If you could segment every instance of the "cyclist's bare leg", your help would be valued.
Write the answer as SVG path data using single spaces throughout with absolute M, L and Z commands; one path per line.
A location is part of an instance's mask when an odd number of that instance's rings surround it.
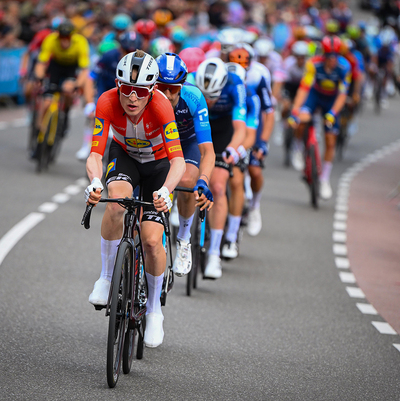
M 74 93 L 76 88 L 76 84 L 75 79 L 68 79 L 63 82 L 62 89 L 63 92 L 65 97 L 65 106 L 66 110 L 70 109 L 73 103 L 74 99 Z
M 52 95 L 44 95 L 41 102 L 36 122 L 37 123 L 37 127 L 41 132 L 45 132 L 46 128 L 47 128 L 44 124 L 43 118 L 51 104 L 52 100 Z
M 229 177 L 229 172 L 225 169 L 219 167 L 215 167 L 211 176 L 210 184 L 210 188 L 214 198 L 214 204 L 212 208 L 209 213 L 209 221 L 211 229 L 218 229 L 223 230 L 225 225 L 228 209 L 228 205 L 226 193 L 226 187 Z
M 235 167 L 233 170 L 233 177 L 229 178 L 229 183 L 231 194 L 229 201 L 229 214 L 236 216 L 241 216 L 243 210 L 244 202 L 244 175 L 239 168 Z
M 264 180 L 261 167 L 257 166 L 251 166 L 251 164 L 248 168 L 249 174 L 251 178 L 251 187 L 253 194 L 261 191 L 263 186 Z
M 327 132 L 325 135 L 325 150 L 324 161 L 327 162 L 332 162 L 334 158 L 335 154 L 335 149 L 337 136 L 331 132 Z
M 195 210 L 195 201 L 193 193 L 179 192 L 177 200 L 178 210 L 180 215 L 185 218 L 188 218 L 194 214 Z M 186 163 L 186 171 L 179 184 L 179 186 L 190 188 L 193 188 L 196 184 L 199 172 L 199 169 L 191 163 Z
M 146 256 L 146 271 L 154 276 L 159 276 L 163 274 L 165 269 L 166 263 L 166 255 L 165 250 L 163 246 L 162 239 L 164 229 L 163 225 L 155 222 L 149 221 L 143 221 L 141 225 L 142 230 L 141 231 L 143 245 Z

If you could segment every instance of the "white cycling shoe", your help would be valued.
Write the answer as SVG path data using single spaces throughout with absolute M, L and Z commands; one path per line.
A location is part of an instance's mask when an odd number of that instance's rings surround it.
M 172 269 L 175 274 L 179 277 L 183 276 L 189 273 L 191 269 L 192 265 L 191 243 L 183 240 L 177 239 L 177 251 L 175 259 L 173 265 Z
M 293 168 L 297 171 L 303 171 L 305 167 L 304 160 L 304 156 L 302 151 L 300 150 L 294 149 L 291 154 L 291 161 Z
M 111 283 L 107 279 L 101 278 L 100 278 L 95 282 L 93 290 L 89 297 L 89 302 L 94 305 L 107 305 L 107 304 L 109 293 Z
M 325 200 L 329 200 L 332 196 L 333 195 L 331 186 L 329 182 L 330 181 L 320 181 L 320 189 L 319 191 L 321 199 Z
M 248 216 L 248 220 L 247 231 L 250 236 L 257 236 L 260 232 L 262 228 L 262 220 L 260 211 L 259 207 L 255 209 L 251 209 L 249 212 Z
M 146 327 L 144 335 L 144 343 L 147 347 L 152 348 L 157 347 L 162 344 L 164 336 L 163 325 L 164 316 L 153 312 L 146 315 Z
M 238 257 L 238 246 L 236 242 L 228 242 L 223 245 L 223 247 L 221 253 L 224 258 L 230 259 L 234 259 Z
M 76 158 L 80 161 L 86 161 L 89 155 L 91 150 L 91 146 L 88 144 L 84 144 L 76 153 Z
M 217 255 L 210 254 L 209 256 L 208 254 L 208 262 L 204 272 L 204 278 L 213 279 L 217 279 L 221 277 L 222 275 L 221 260 L 219 256 Z

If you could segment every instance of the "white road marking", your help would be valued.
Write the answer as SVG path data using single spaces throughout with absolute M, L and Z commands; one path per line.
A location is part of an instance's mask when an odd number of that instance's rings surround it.
M 334 230 L 341 231 L 346 231 L 347 227 L 347 224 L 344 222 L 338 221 L 334 221 L 333 226 Z
M 383 322 L 371 321 L 372 325 L 382 334 L 395 335 L 397 335 L 397 333 L 387 322 Z
M 64 189 L 65 193 L 58 193 L 52 197 L 52 202 L 45 202 L 37 209 L 42 213 L 32 212 L 13 227 L 0 239 L 0 265 L 11 250 L 18 242 L 22 237 L 46 217 L 46 213 L 50 213 L 54 211 L 58 208 L 58 204 L 67 202 L 71 197 L 71 195 L 75 195 L 82 191 L 82 187 L 87 186 L 87 179 L 83 177 L 77 180 L 75 185 L 69 185 Z M 1 128 L 1 122 L 0 124 L 0 130 Z
M 64 187 L 64 192 L 70 195 L 74 195 L 78 194 L 82 190 L 80 186 L 76 185 L 70 185 L 65 188 Z
M 347 255 L 347 246 L 342 244 L 333 244 L 333 251 L 334 255 L 344 256 Z
M 58 203 L 63 203 L 67 202 L 70 198 L 70 196 L 68 194 L 64 193 L 58 193 L 52 197 L 52 201 Z
M 354 284 L 356 281 L 354 274 L 349 272 L 340 272 L 339 274 L 340 278 L 343 283 Z
M 23 219 L 13 227 L 1 238 L 0 243 L 0 266 L 4 259 L 10 251 L 27 232 L 28 232 L 41 221 L 45 218 L 45 214 L 42 213 L 32 212 Z
M 400 351 L 400 344 L 393 344 L 394 347 L 399 351 Z
M 38 207 L 39 212 L 47 213 L 51 213 L 55 211 L 58 207 L 58 204 L 56 203 L 50 202 L 46 202 L 41 205 L 40 204 L 39 209 Z
M 336 212 L 334 215 L 334 219 L 340 221 L 346 221 L 347 219 L 347 213 L 340 212 Z
M 357 303 L 356 305 L 358 308 L 363 314 L 376 315 L 378 314 L 377 310 L 371 305 L 370 304 L 362 303 Z
M 361 289 L 356 287 L 346 287 L 346 291 L 347 291 L 349 296 L 353 298 L 358 298 L 362 299 L 365 298 L 365 295 Z
M 346 212 L 348 211 L 348 207 L 347 204 L 341 203 L 337 203 L 335 208 L 337 212 Z
M 347 234 L 344 232 L 338 231 L 334 231 L 332 237 L 334 242 L 346 242 L 347 238 Z
M 349 269 L 350 267 L 350 263 L 348 258 L 340 257 L 336 257 L 335 260 L 336 267 L 340 269 Z

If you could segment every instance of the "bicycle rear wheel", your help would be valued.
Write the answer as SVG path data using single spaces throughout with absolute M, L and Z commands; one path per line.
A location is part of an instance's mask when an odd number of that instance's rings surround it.
M 285 129 L 284 134 L 284 166 L 289 167 L 291 163 L 291 151 L 293 139 L 293 129 L 290 125 Z
M 319 181 L 318 168 L 317 163 L 316 150 L 314 145 L 311 145 L 309 151 L 310 162 L 311 166 L 310 177 L 310 184 L 311 202 L 313 207 L 317 209 L 318 208 L 319 190 Z
M 45 133 L 42 141 L 37 143 L 37 153 L 36 157 L 37 161 L 37 171 L 39 173 L 45 169 L 47 169 L 50 161 L 51 146 L 49 146 L 48 142 L 53 130 L 56 129 L 55 123 L 56 125 L 57 114 L 56 112 L 52 112 L 49 118 Z
M 117 383 L 120 371 L 124 346 L 124 341 L 126 332 L 128 301 L 128 270 L 132 263 L 131 244 L 128 242 L 123 242 L 119 248 L 115 264 L 111 286 L 111 296 L 107 351 L 107 380 L 109 387 L 113 388 Z

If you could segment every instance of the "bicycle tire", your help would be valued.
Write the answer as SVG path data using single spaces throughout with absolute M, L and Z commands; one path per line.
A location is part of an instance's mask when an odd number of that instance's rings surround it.
M 310 184 L 311 200 L 312 206 L 316 209 L 318 208 L 319 188 L 319 179 L 317 163 L 316 156 L 316 150 L 314 146 L 315 145 L 311 145 L 309 151 L 310 160 L 311 164 L 311 172 L 310 170 L 311 177 Z
M 31 112 L 31 120 L 28 138 L 28 144 L 27 148 L 29 155 L 32 155 L 35 151 L 37 144 L 38 130 L 36 126 L 37 112 L 36 108 L 34 108 Z M 35 107 L 35 105 L 32 106 Z
M 284 166 L 289 167 L 291 163 L 291 150 L 293 139 L 293 128 L 289 125 L 284 131 Z
M 148 293 L 147 281 L 145 271 L 145 264 L 144 253 L 141 243 L 135 248 L 139 250 L 138 256 L 139 254 L 139 272 L 136 291 L 137 297 L 135 295 L 135 303 L 138 302 L 140 307 L 144 307 L 147 303 Z M 143 359 L 144 343 L 144 334 L 146 326 L 146 314 L 144 314 L 138 323 L 138 327 L 137 331 L 138 337 L 136 353 L 136 359 Z M 139 307 L 135 312 L 139 311 Z
M 65 119 L 66 117 L 64 112 L 60 111 L 58 111 L 58 119 L 56 132 L 53 145 L 52 144 L 50 154 L 50 158 L 49 163 L 54 163 L 58 157 L 61 151 L 61 146 L 64 135 L 65 125 Z
M 127 285 L 127 274 L 124 268 L 126 256 L 131 259 L 131 244 L 125 240 L 119 247 L 116 259 L 111 286 L 111 296 L 109 324 L 107 347 L 107 381 L 110 388 L 114 388 L 117 383 L 119 376 L 121 365 L 124 345 L 127 316 Z

